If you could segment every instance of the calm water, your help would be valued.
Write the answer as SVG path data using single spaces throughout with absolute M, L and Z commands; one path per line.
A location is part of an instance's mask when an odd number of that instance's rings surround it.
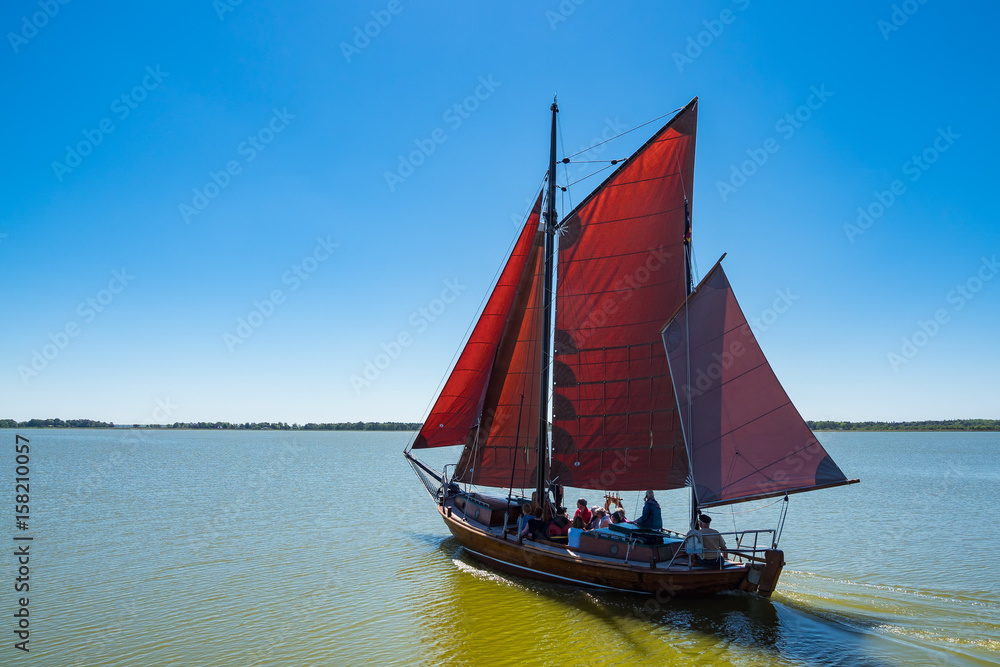
M 154 665 L 525 665 L 979 665 L 1000 663 L 1000 536 L 1000 434 L 818 434 L 848 476 L 862 477 L 862 484 L 792 497 L 782 543 L 788 564 L 772 600 L 736 593 L 705 600 L 669 601 L 585 592 L 496 574 L 468 560 L 437 518 L 432 503 L 400 455 L 408 433 L 147 432 L 31 429 L 31 525 L 30 655 L 14 650 L 14 556 L 0 556 L 0 664 L 45 666 Z M 743 505 L 714 512 L 718 526 L 774 527 L 778 504 L 751 512 Z M 14 431 L 0 430 L 0 484 L 9 500 L 14 480 Z M 678 528 L 686 511 L 682 494 L 662 501 Z M 635 516 L 633 493 L 625 503 Z

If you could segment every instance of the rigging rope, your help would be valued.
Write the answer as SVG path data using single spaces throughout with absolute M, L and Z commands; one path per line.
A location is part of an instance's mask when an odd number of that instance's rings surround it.
M 767 508 L 784 500 L 784 496 L 774 501 L 762 506 L 750 509 L 738 511 L 733 510 L 731 505 L 729 506 L 732 514 L 743 514 L 750 513 L 762 510 Z
M 664 114 L 639 125 L 631 129 L 614 136 L 604 141 L 592 145 L 587 148 L 565 157 L 571 158 L 582 153 L 589 151 L 598 146 L 618 138 L 656 121 L 676 113 L 683 109 L 685 107 L 680 107 Z
M 565 191 L 569 187 L 589 178 L 610 168 L 615 165 L 610 164 L 609 165 L 601 169 L 595 171 L 590 174 L 570 183 L 566 186 L 561 188 Z
M 675 114 L 685 107 L 680 107 L 618 134 L 565 157 L 560 160 L 564 165 L 564 176 L 568 180 L 568 170 L 565 165 L 569 163 L 573 157 L 590 151 L 596 147 L 614 140 L 668 116 Z M 610 160 L 595 160 L 577 161 L 580 163 L 595 163 L 610 162 L 609 165 L 577 180 L 560 187 L 562 192 L 566 193 L 568 188 L 607 169 L 620 163 L 624 163 L 628 159 L 614 159 Z M 563 142 L 562 149 L 565 155 L 565 147 Z M 560 139 L 562 142 L 561 127 L 560 129 Z M 572 199 L 570 196 L 570 205 L 572 208 Z
M 562 129 L 561 119 L 559 119 L 557 125 L 558 133 L 562 151 L 565 155 L 565 144 Z M 563 211 L 572 210 L 573 206 L 571 193 L 568 192 L 568 186 L 560 189 L 569 200 L 569 209 L 565 209 L 565 204 L 563 204 Z M 566 160 L 563 160 L 564 172 L 564 177 L 568 182 L 569 176 L 568 169 Z

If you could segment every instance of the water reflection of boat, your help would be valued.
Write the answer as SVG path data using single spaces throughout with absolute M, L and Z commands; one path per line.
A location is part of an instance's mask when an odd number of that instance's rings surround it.
M 540 579 L 616 591 L 651 593 L 660 596 L 711 594 L 736 588 L 771 595 L 784 563 L 776 530 L 750 530 L 727 534 L 728 558 L 713 566 L 700 566 L 695 516 L 707 508 L 851 483 L 814 437 L 782 389 L 749 328 L 720 262 L 693 288 L 690 205 L 698 99 L 683 108 L 560 222 L 555 215 L 556 107 L 553 103 L 547 194 L 536 201 L 491 294 L 428 418 L 404 454 L 433 497 L 449 530 L 472 557 L 497 569 Z M 564 487 L 621 491 L 691 488 L 691 531 L 617 529 L 584 533 L 577 548 L 539 536 L 523 540 L 513 526 L 522 506 L 531 504 L 548 521 Z M 410 449 L 462 445 L 464 449 L 451 475 L 437 471 L 412 456 Z M 471 486 L 511 489 L 506 495 L 471 491 Z M 532 495 L 513 495 L 516 488 L 535 488 Z

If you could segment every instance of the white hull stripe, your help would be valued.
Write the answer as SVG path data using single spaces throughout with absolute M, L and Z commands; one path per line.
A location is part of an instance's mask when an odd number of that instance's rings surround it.
M 628 593 L 649 595 L 650 593 L 643 591 L 617 588 L 565 577 L 537 570 L 498 559 L 473 550 L 466 547 L 462 547 L 466 550 L 482 558 L 506 565 L 515 568 L 540 575 L 548 578 L 552 578 L 585 586 Z

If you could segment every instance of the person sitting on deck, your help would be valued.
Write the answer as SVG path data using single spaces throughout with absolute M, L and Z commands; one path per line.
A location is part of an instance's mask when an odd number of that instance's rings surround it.
M 543 512 L 541 508 L 533 508 L 530 504 L 524 506 L 524 512 L 526 513 L 519 518 L 519 524 L 520 528 L 518 534 L 519 538 L 529 538 L 535 540 L 539 540 L 546 539 L 548 534 L 548 527 L 546 522 L 542 520 Z
M 578 515 L 574 517 L 572 525 L 568 531 L 568 546 L 574 548 L 580 548 L 580 537 L 585 530 L 585 525 L 581 517 Z
M 622 508 L 617 508 L 611 515 L 611 523 L 618 524 L 626 522 L 624 511 Z
M 526 536 L 534 540 L 542 540 L 547 539 L 548 533 L 548 523 L 542 518 L 543 512 L 539 511 L 536 516 L 529 520 L 526 529 Z
M 568 533 L 570 522 L 567 516 L 567 508 L 558 506 L 555 517 L 549 522 L 548 531 L 548 536 L 550 540 L 560 541 L 565 540 Z
M 535 519 L 532 506 L 529 502 L 528 504 L 522 505 L 522 514 L 518 517 L 517 524 L 517 532 L 518 536 L 523 536 L 527 535 L 527 531 L 530 520 Z
M 640 518 L 633 522 L 637 527 L 654 530 L 661 530 L 663 526 L 660 507 L 655 499 L 653 490 L 647 490 L 645 496 L 645 503 Z
M 705 514 L 701 514 L 697 525 L 702 537 L 703 550 L 701 556 L 694 556 L 695 564 L 704 567 L 723 568 L 726 544 L 721 534 L 710 527 L 711 517 Z
M 574 518 L 578 517 L 581 518 L 585 526 L 589 525 L 592 518 L 591 511 L 588 507 L 586 499 L 580 498 L 577 503 L 577 509 Z

